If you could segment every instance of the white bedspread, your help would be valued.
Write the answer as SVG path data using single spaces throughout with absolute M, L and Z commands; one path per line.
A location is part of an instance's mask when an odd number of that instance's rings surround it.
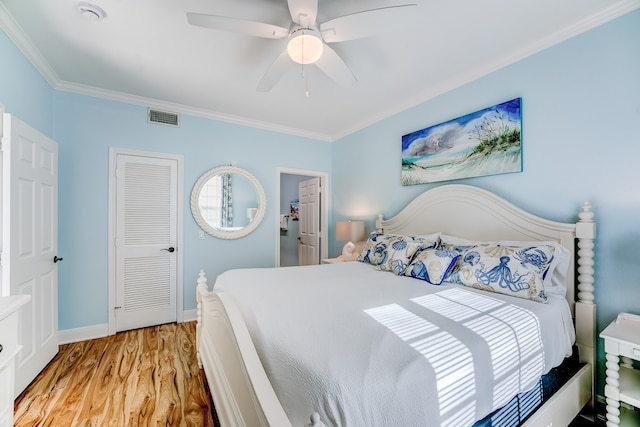
M 569 308 L 565 300 L 556 296 L 544 304 L 452 285 L 434 286 L 419 280 L 374 270 L 372 266 L 358 262 L 317 266 L 232 270 L 218 276 L 214 290 L 232 296 L 242 313 L 266 372 L 280 401 L 294 426 L 306 426 L 311 412 L 318 412 L 326 426 L 464 426 L 472 424 L 506 403 L 517 393 L 530 389 L 542 375 L 569 355 L 575 338 Z

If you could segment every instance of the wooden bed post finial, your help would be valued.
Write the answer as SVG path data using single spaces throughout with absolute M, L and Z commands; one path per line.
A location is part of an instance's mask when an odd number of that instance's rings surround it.
M 376 231 L 378 232 L 382 232 L 382 222 L 384 217 L 382 213 L 378 213 L 375 225 L 376 227 Z
M 198 287 L 199 287 L 203 286 L 208 289 L 207 279 L 203 270 L 200 270 L 198 279 L 197 280 Z
M 594 215 L 588 202 L 584 202 L 581 210 L 578 215 L 580 219 L 576 225 L 576 236 L 578 240 L 577 262 L 578 264 L 578 300 L 584 303 L 593 304 L 594 298 L 594 254 L 595 224 L 593 220 Z

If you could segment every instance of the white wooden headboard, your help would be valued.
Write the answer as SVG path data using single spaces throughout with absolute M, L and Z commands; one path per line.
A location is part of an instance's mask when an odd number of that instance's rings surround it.
M 387 233 L 409 235 L 416 235 L 440 232 L 467 239 L 484 241 L 507 240 L 533 241 L 542 240 L 550 240 L 558 242 L 569 250 L 572 258 L 567 276 L 568 284 L 567 298 L 573 310 L 576 299 L 574 283 L 576 278 L 575 272 L 576 238 L 582 243 L 579 258 L 583 265 L 593 267 L 593 246 L 586 248 L 587 244 L 583 239 L 592 241 L 595 236 L 595 226 L 590 206 L 585 203 L 579 215 L 580 219 L 577 223 L 564 223 L 547 220 L 523 210 L 502 198 L 486 190 L 474 186 L 454 184 L 436 187 L 419 195 L 394 217 L 385 220 L 380 214 L 375 228 Z M 593 270 L 580 272 L 579 279 L 584 286 L 580 288 L 580 300 L 593 302 L 593 278 L 586 277 L 593 274 Z

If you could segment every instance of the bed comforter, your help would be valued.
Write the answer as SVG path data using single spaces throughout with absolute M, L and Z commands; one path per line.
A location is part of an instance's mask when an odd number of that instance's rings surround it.
M 230 296 L 240 309 L 266 372 L 281 403 L 294 426 L 308 426 L 310 414 L 317 412 L 326 426 L 468 426 L 505 404 L 514 396 L 533 387 L 540 377 L 570 354 L 575 337 L 569 308 L 565 298 L 553 295 L 546 304 L 454 285 L 433 286 L 423 281 L 376 270 L 369 264 L 351 262 L 318 266 L 232 270 L 217 277 L 214 291 Z

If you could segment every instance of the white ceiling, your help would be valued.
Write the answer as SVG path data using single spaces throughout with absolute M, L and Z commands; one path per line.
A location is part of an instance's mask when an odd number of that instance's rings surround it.
M 193 26 L 187 22 L 186 13 L 193 12 L 229 16 L 288 27 L 291 20 L 286 0 L 91 0 L 106 12 L 106 18 L 98 22 L 89 21 L 79 14 L 76 0 L 0 0 L 0 25 L 54 88 L 148 106 L 173 112 L 185 113 L 329 141 L 334 140 L 640 7 L 639 0 L 319 0 L 318 22 L 359 11 L 400 4 L 417 3 L 417 21 L 401 29 L 366 38 L 331 45 L 356 75 L 357 83 L 346 89 L 333 82 L 313 65 L 309 66 L 308 83 L 300 76 L 300 66 L 295 64 L 270 92 L 257 92 L 255 88 L 266 70 L 285 45 L 286 41 L 265 39 Z M 310 97 L 304 97 L 307 83 Z

